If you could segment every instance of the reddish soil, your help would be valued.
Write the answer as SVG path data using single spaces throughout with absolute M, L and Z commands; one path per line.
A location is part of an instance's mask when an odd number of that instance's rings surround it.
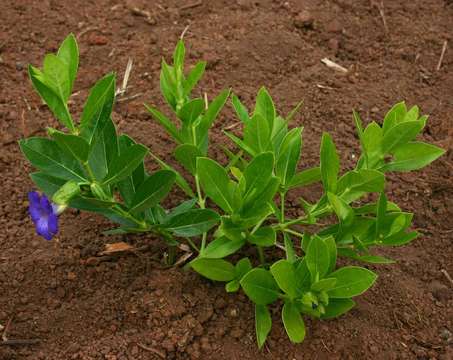
M 101 1 L 63 0 L 21 1 L 3 0 L 0 4 L 0 164 L 1 171 L 0 226 L 0 324 L 4 326 L 12 316 L 8 338 L 40 338 L 40 344 L 23 346 L 0 346 L 0 359 L 274 359 L 453 359 L 453 286 L 440 270 L 453 274 L 452 220 L 453 216 L 453 125 L 453 3 L 443 0 L 383 1 L 387 34 L 378 7 L 368 0 L 302 1 L 203 1 L 206 6 L 196 6 L 197 1 Z M 171 162 L 169 139 L 142 107 L 144 101 L 162 105 L 157 78 L 162 55 L 168 57 L 185 25 L 191 25 L 186 35 L 190 64 L 203 57 L 210 65 L 198 91 L 214 96 L 221 88 L 232 87 L 250 106 L 260 85 L 267 85 L 284 115 L 301 99 L 306 103 L 294 122 L 304 126 L 304 166 L 317 163 L 321 131 L 331 131 L 340 150 L 344 168 L 350 168 L 359 149 L 351 116 L 352 107 L 361 112 L 365 121 L 380 120 L 391 105 L 402 99 L 432 115 L 422 137 L 448 150 L 445 156 L 421 172 L 391 176 L 388 185 L 389 196 L 406 210 L 416 213 L 414 225 L 423 235 L 407 247 L 378 250 L 399 261 L 393 266 L 370 266 L 381 275 L 373 288 L 358 299 L 358 306 L 348 314 L 332 322 L 307 321 L 308 333 L 303 345 L 290 345 L 275 307 L 273 331 L 265 348 L 259 352 L 255 344 L 253 309 L 243 294 L 227 295 L 221 284 L 215 284 L 181 268 L 162 268 L 163 242 L 151 237 L 106 237 L 100 233 L 111 225 L 99 216 L 71 211 L 63 214 L 59 242 L 47 242 L 36 236 L 27 214 L 27 191 L 33 187 L 27 175 L 31 169 L 19 152 L 16 139 L 33 134 L 45 135 L 45 126 L 57 124 L 31 88 L 26 69 L 27 63 L 40 64 L 45 53 L 54 50 L 69 31 L 78 35 L 81 61 L 72 110 L 78 112 L 89 88 L 97 78 L 111 69 L 122 75 L 129 57 L 135 61 L 127 95 L 140 94 L 138 98 L 116 104 L 114 118 L 121 131 L 128 133 Z M 149 248 L 137 254 L 126 254 L 101 262 L 88 261 L 107 243 L 122 240 Z M 212 133 L 213 142 L 229 144 L 220 130 L 236 122 L 228 105 Z M 319 61 L 326 56 L 350 70 L 348 75 L 339 74 Z M 440 71 L 436 71 L 444 40 L 449 43 Z M 132 13 L 132 6 L 150 12 L 149 18 Z M 178 203 L 183 198 L 177 191 L 167 204 Z M 308 197 L 319 195 L 319 188 L 302 191 Z M 290 199 L 296 212 L 296 194 Z M 149 168 L 157 167 L 150 159 Z

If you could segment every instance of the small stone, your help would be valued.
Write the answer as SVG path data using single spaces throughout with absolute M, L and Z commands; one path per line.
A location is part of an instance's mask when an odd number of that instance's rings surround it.
M 451 290 L 445 285 L 438 281 L 432 281 L 430 285 L 429 286 L 429 290 L 432 294 L 435 299 L 439 301 L 446 301 L 451 298 Z
M 91 45 L 97 46 L 102 45 L 106 45 L 108 42 L 108 38 L 102 35 L 92 34 L 91 34 L 88 39 L 88 44 Z
M 328 41 L 328 47 L 332 50 L 333 50 L 335 54 L 338 52 L 339 48 L 339 41 L 337 39 L 333 38 Z
M 449 343 L 452 339 L 453 340 L 452 334 L 448 329 L 444 328 L 440 333 L 440 337 L 443 338 L 441 339 Z
M 327 32 L 332 33 L 341 33 L 343 29 L 343 26 L 336 18 L 329 23 L 327 24 L 326 28 L 325 28 Z
M 375 113 L 379 112 L 379 108 L 375 106 L 374 106 L 371 108 L 371 112 L 374 113 Z
M 15 67 L 16 65 L 16 70 L 21 71 L 24 69 L 24 64 L 21 62 L 16 62 Z
M 68 272 L 67 276 L 68 280 L 75 280 L 77 276 L 74 272 Z
M 303 29 L 313 29 L 314 27 L 314 19 L 310 12 L 306 11 L 308 10 L 303 10 L 295 17 L 294 21 L 294 25 L 296 28 Z

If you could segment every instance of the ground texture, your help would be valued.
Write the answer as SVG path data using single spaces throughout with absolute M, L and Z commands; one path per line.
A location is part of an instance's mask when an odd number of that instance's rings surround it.
M 453 3 L 445 0 L 385 1 L 350 0 L 264 1 L 239 0 L 235 1 L 167 1 L 63 0 L 23 1 L 3 0 L 0 4 L 0 324 L 4 326 L 13 317 L 7 336 L 11 338 L 40 338 L 40 344 L 16 347 L 0 346 L 0 359 L 246 359 L 452 359 L 453 305 L 452 286 L 441 270 L 453 275 L 453 154 L 452 149 L 453 127 Z M 135 60 L 127 94 L 136 98 L 116 104 L 113 117 L 116 125 L 171 163 L 171 141 L 144 110 L 143 101 L 163 106 L 157 83 L 161 56 L 169 56 L 180 33 L 190 24 L 186 39 L 192 65 L 200 57 L 208 61 L 208 72 L 198 89 L 212 97 L 222 89 L 229 86 L 250 106 L 260 85 L 267 86 L 284 115 L 301 99 L 305 99 L 303 109 L 294 122 L 305 127 L 303 167 L 317 163 L 321 131 L 331 132 L 342 155 L 342 168 L 350 168 L 359 149 L 350 110 L 357 109 L 365 121 L 381 120 L 391 104 L 404 99 L 409 105 L 418 104 L 430 117 L 423 138 L 447 149 L 447 154 L 423 172 L 391 176 L 387 185 L 389 198 L 415 214 L 414 226 L 423 234 L 408 247 L 382 250 L 382 254 L 398 259 L 397 265 L 373 267 L 380 276 L 375 286 L 358 300 L 358 306 L 347 315 L 330 322 L 307 322 L 308 334 L 302 346 L 289 343 L 275 309 L 273 330 L 263 351 L 256 350 L 252 306 L 242 294 L 228 295 L 221 287 L 180 268 L 164 269 L 161 265 L 163 242 L 151 237 L 108 238 L 100 233 L 111 225 L 100 217 L 68 211 L 62 217 L 59 244 L 37 238 L 27 214 L 27 192 L 33 187 L 28 177 L 30 169 L 18 150 L 17 139 L 33 134 L 44 135 L 46 125 L 57 125 L 31 88 L 26 69 L 28 62 L 38 65 L 46 52 L 55 51 L 60 41 L 71 31 L 78 36 L 81 60 L 72 109 L 77 114 L 90 86 L 103 74 L 114 69 L 121 77 L 129 57 Z M 123 255 L 104 261 L 92 259 L 107 243 L 122 240 L 148 249 L 137 254 Z M 221 130 L 237 122 L 229 105 L 218 121 L 211 137 L 213 143 L 230 145 Z M 326 56 L 350 70 L 346 76 L 325 66 L 320 60 Z M 315 199 L 321 189 L 314 187 L 289 197 L 295 212 L 299 194 Z M 436 70 L 444 41 L 449 43 L 440 70 Z M 167 204 L 177 204 L 183 197 L 176 191 Z M 223 160 L 218 148 L 212 154 Z M 157 167 L 150 159 L 149 168 Z

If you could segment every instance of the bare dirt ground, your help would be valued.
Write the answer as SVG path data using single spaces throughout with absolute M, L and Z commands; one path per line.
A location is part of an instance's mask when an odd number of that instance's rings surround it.
M 453 3 L 445 0 L 385 1 L 352 0 L 262 1 L 168 1 L 62 0 L 24 1 L 2 0 L 0 6 L 0 324 L 4 326 L 13 317 L 8 334 L 9 338 L 39 338 L 40 344 L 14 347 L 0 345 L 0 360 L 25 359 L 298 359 L 453 359 L 453 286 L 440 270 L 453 274 L 453 151 Z M 107 221 L 97 216 L 69 211 L 62 218 L 59 244 L 37 238 L 27 213 L 27 192 L 33 187 L 28 175 L 30 168 L 18 150 L 17 139 L 34 134 L 45 135 L 45 126 L 57 124 L 31 88 L 26 69 L 28 63 L 39 65 L 45 53 L 53 51 L 70 31 L 78 36 L 81 58 L 72 111 L 78 112 L 90 86 L 103 74 L 114 69 L 121 77 L 129 57 L 135 61 L 127 95 L 137 98 L 116 104 L 114 115 L 115 124 L 171 163 L 171 141 L 145 111 L 143 101 L 162 106 L 158 76 L 161 56 L 168 57 L 185 26 L 190 25 L 186 38 L 190 64 L 201 58 L 208 60 L 208 71 L 198 90 L 212 95 L 229 86 L 250 106 L 260 85 L 267 85 L 281 113 L 285 114 L 302 98 L 305 106 L 294 122 L 304 126 L 304 166 L 316 164 L 322 130 L 331 132 L 342 155 L 342 167 L 351 168 L 359 147 L 350 113 L 354 107 L 366 121 L 381 120 L 392 104 L 404 99 L 410 105 L 417 104 L 431 117 L 422 137 L 448 150 L 444 157 L 421 172 L 392 176 L 388 184 L 389 198 L 415 214 L 415 225 L 423 235 L 407 247 L 386 249 L 381 252 L 399 261 L 395 265 L 372 267 L 380 276 L 375 286 L 358 300 L 358 306 L 347 315 L 330 322 L 307 321 L 308 334 L 303 345 L 290 345 L 275 309 L 273 330 L 263 351 L 256 350 L 252 306 L 242 294 L 227 295 L 221 285 L 214 284 L 180 268 L 161 268 L 162 242 L 151 237 L 129 237 L 125 240 L 135 245 L 149 244 L 149 249 L 140 255 L 124 255 L 101 263 L 89 260 L 107 243 L 120 240 L 100 234 L 110 226 Z M 230 145 L 221 130 L 236 122 L 228 105 L 212 133 L 213 143 Z M 346 76 L 325 66 L 320 60 L 326 56 L 350 70 Z M 440 69 L 436 71 L 444 41 L 449 41 Z M 174 205 L 183 198 L 177 191 L 167 202 Z M 303 192 L 308 197 L 320 194 L 316 187 Z M 133 7 L 149 12 L 149 18 L 133 11 Z M 290 200 L 296 212 L 296 194 Z M 157 165 L 149 160 L 149 168 Z M 212 155 L 220 156 L 218 148 Z

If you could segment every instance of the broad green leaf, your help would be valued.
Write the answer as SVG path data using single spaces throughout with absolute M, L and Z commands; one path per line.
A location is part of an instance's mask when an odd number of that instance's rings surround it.
M 322 279 L 326 275 L 330 265 L 329 250 L 327 246 L 321 238 L 314 236 L 310 242 L 308 246 L 307 251 L 305 258 L 307 268 L 310 272 L 312 281 L 317 278 Z
M 274 120 L 273 127 L 271 133 L 271 148 L 275 154 L 278 154 L 280 147 L 285 136 L 287 135 L 288 131 L 288 122 L 280 116 L 276 116 Z
M 404 122 L 410 121 L 414 121 L 419 119 L 419 110 L 418 106 L 413 106 L 412 108 L 408 110 L 404 117 Z
M 356 304 L 352 299 L 329 299 L 329 303 L 325 308 L 325 313 L 321 315 L 322 320 L 323 319 L 330 319 L 338 317 L 342 315 L 352 309 Z
M 142 162 L 144 158 L 148 151 L 146 147 L 140 144 L 134 144 L 128 148 L 122 153 L 118 157 L 109 170 L 106 176 L 103 180 L 103 185 L 108 185 L 116 183 L 122 180 L 130 175 Z
M 407 110 L 406 106 L 404 102 L 400 102 L 400 103 L 395 104 L 386 115 L 383 122 L 383 132 L 385 133 L 393 127 L 399 123 L 403 122 L 407 112 Z
M 267 227 L 262 227 L 260 228 L 252 234 L 248 236 L 247 240 L 252 244 L 259 246 L 264 247 L 274 246 L 276 241 L 276 234 L 275 230 L 271 227 Z
M 197 203 L 198 199 L 194 198 L 193 199 L 187 200 L 183 202 L 179 205 L 172 209 L 171 210 L 168 215 L 165 216 L 165 219 L 168 221 L 175 216 L 178 215 L 185 213 L 190 210 L 194 208 L 194 207 Z
M 259 155 L 252 160 L 245 169 L 243 175 L 246 183 L 245 192 L 243 196 L 245 206 L 254 199 L 262 192 L 269 182 L 272 176 L 274 160 L 273 153 L 267 152 Z
M 194 67 L 188 74 L 184 83 L 184 92 L 186 96 L 188 96 L 196 85 L 203 75 L 205 70 L 206 65 L 206 61 L 199 61 Z
M 182 144 L 175 148 L 174 154 L 175 158 L 183 165 L 185 169 L 193 175 L 196 173 L 196 168 L 197 158 L 203 156 L 202 152 L 196 146 L 189 144 Z
M 328 191 L 327 195 L 329 202 L 337 216 L 343 226 L 349 226 L 353 222 L 354 218 L 354 210 L 341 198 L 329 192 Z
M 60 46 L 58 51 L 57 56 L 65 65 L 68 71 L 69 81 L 69 92 L 71 93 L 75 79 L 77 74 L 79 59 L 79 54 L 77 42 L 75 37 L 72 33 L 67 36 Z
M 228 282 L 235 278 L 235 270 L 234 266 L 230 263 L 222 259 L 197 258 L 190 263 L 191 267 L 197 272 L 203 276 L 209 279 L 216 281 Z
M 205 107 L 204 99 L 197 98 L 192 100 L 185 103 L 178 112 L 178 116 L 181 120 L 186 126 L 191 126 L 197 119 L 202 113 Z
M 162 59 L 161 67 L 160 80 L 160 84 L 161 92 L 167 102 L 173 110 L 176 110 L 176 82 L 174 74 L 174 69 L 166 63 L 164 59 Z
M 445 153 L 445 150 L 436 146 L 427 143 L 419 142 L 411 142 L 398 147 L 394 151 L 392 161 L 383 166 L 382 171 L 409 171 L 421 169 L 429 164 Z
M 288 301 L 284 303 L 282 310 L 282 318 L 285 329 L 291 342 L 296 343 L 300 343 L 304 340 L 305 336 L 305 325 L 301 315 L 297 307 L 294 303 Z
M 337 187 L 337 181 L 339 169 L 339 158 L 337 154 L 336 149 L 331 137 L 328 133 L 324 133 L 322 137 L 320 155 L 320 161 L 321 177 L 324 188 L 326 192 L 329 191 L 335 194 Z
M 172 171 L 166 170 L 159 170 L 147 178 L 140 186 L 137 190 L 135 195 L 132 201 L 130 211 L 137 213 L 141 212 L 158 204 L 169 192 L 175 180 L 175 175 Z M 177 232 L 177 227 L 175 224 L 176 221 L 174 217 L 171 222 L 172 222 L 173 231 Z
M 329 298 L 349 298 L 360 295 L 373 285 L 378 275 L 367 269 L 354 266 L 347 266 L 337 270 L 329 275 L 329 278 L 336 278 L 337 282 L 333 289 L 328 291 Z
M 366 156 L 366 164 L 368 169 L 372 169 L 383 160 L 384 156 L 383 149 L 382 150 L 383 131 L 381 127 L 375 122 L 371 122 L 365 129 L 362 136 L 362 144 L 363 150 Z
M 208 209 L 191 209 L 186 212 L 173 216 L 164 226 L 169 230 L 173 232 L 177 236 L 187 237 L 196 236 L 202 234 L 207 231 L 219 222 L 220 218 L 218 214 L 212 210 Z
M 334 237 L 333 236 L 329 236 L 329 237 L 323 239 L 323 241 L 327 247 L 328 248 L 329 258 L 329 267 L 327 272 L 328 274 L 335 270 L 337 258 L 337 245 Z
M 272 274 L 280 289 L 288 295 L 291 299 L 295 299 L 298 294 L 298 290 L 296 286 L 297 282 L 296 273 L 293 264 L 287 260 L 281 259 L 275 263 L 270 267 L 270 271 Z
M 271 329 L 272 325 L 272 321 L 270 313 L 266 305 L 255 305 L 255 323 L 257 343 L 259 348 L 262 348 Z
M 261 87 L 257 95 L 255 108 L 254 115 L 259 114 L 264 118 L 268 125 L 269 129 L 273 129 L 273 123 L 276 113 L 274 105 L 271 97 L 265 87 Z
M 332 289 L 335 285 L 337 281 L 337 279 L 335 278 L 325 278 L 316 282 L 311 285 L 311 290 L 315 292 L 326 291 Z
M 311 275 L 309 270 L 307 266 L 306 258 L 301 259 L 303 260 L 298 260 L 295 264 L 295 268 L 297 281 L 296 285 L 297 289 L 304 290 L 309 290 L 311 282 Z
M 423 129 L 424 123 L 420 121 L 406 121 L 398 124 L 388 130 L 384 135 L 382 142 L 382 148 L 384 153 L 393 153 L 395 149 L 401 146 L 414 139 L 419 133 Z
M 372 255 L 363 255 L 361 256 L 356 256 L 355 259 L 364 262 L 376 264 L 392 264 L 396 262 L 396 261 L 393 260 L 382 256 Z
M 205 250 L 201 254 L 202 257 L 211 258 L 223 258 L 232 254 L 239 250 L 245 243 L 245 239 L 233 240 L 230 239 L 225 236 L 222 236 L 209 243 Z
M 234 208 L 232 198 L 232 184 L 224 168 L 220 166 L 217 162 L 208 158 L 199 157 L 197 160 L 197 174 L 199 174 L 201 186 L 205 193 L 209 197 L 220 207 L 227 213 L 232 213 Z
M 240 288 L 240 282 L 236 279 L 235 279 L 225 284 L 225 289 L 227 293 L 237 292 Z
M 115 75 L 112 73 L 107 75 L 98 81 L 91 90 L 83 109 L 80 125 L 81 134 L 90 144 L 98 130 L 102 130 L 110 118 L 115 96 Z
M 253 148 L 247 144 L 242 140 L 233 134 L 228 132 L 224 131 L 224 134 L 227 136 L 241 149 L 252 156 L 255 156 L 256 152 L 254 148 Z
M 197 143 L 201 144 L 203 140 L 207 135 L 208 131 L 211 127 L 222 109 L 230 93 L 230 89 L 226 89 L 221 92 L 209 105 L 201 120 L 200 120 L 196 129 L 197 139 Z
M 376 216 L 376 227 L 375 232 L 376 238 L 381 239 L 381 241 L 384 237 L 386 232 L 385 229 L 387 206 L 387 198 L 384 192 L 383 191 L 380 195 L 377 205 Z
M 44 101 L 48 106 L 57 119 L 72 132 L 76 130 L 68 108 L 66 102 L 57 95 L 54 90 L 50 86 L 46 84 L 45 77 L 42 71 L 30 65 L 28 69 L 29 71 L 29 76 L 35 89 Z
M 393 246 L 401 246 L 406 244 L 417 238 L 419 234 L 417 231 L 414 231 L 407 233 L 403 231 L 398 233 L 397 233 L 382 239 L 382 245 Z
M 237 115 L 242 122 L 242 123 L 246 124 L 248 123 L 250 119 L 249 114 L 247 109 L 241 102 L 238 97 L 234 94 L 232 96 L 232 103 Z
M 237 278 L 240 280 L 241 280 L 243 276 L 251 270 L 252 270 L 252 265 L 250 261 L 247 257 L 245 257 L 238 261 L 235 266 Z
M 377 170 L 365 169 L 361 169 L 359 170 L 353 170 L 348 172 L 339 179 L 337 193 L 339 197 L 347 203 L 357 200 L 365 194 L 371 192 L 381 192 L 384 190 L 385 182 L 385 177 L 383 173 Z
M 173 56 L 173 63 L 175 68 L 178 69 L 182 69 L 184 65 L 185 53 L 185 48 L 183 40 L 179 40 L 175 48 Z
M 302 144 L 302 139 L 301 135 L 302 131 L 302 128 L 294 128 L 286 134 L 281 144 L 276 162 L 275 170 L 276 174 L 280 179 L 282 186 L 287 187 L 290 183 L 294 176 L 296 172 L 297 166 L 300 156 Z
M 106 123 L 103 129 L 97 129 L 92 141 L 88 159 L 88 163 L 96 179 L 100 181 L 105 177 L 108 172 L 109 168 L 112 168 L 116 159 L 118 158 L 119 150 L 118 140 L 115 127 L 115 126 L 110 118 Z M 125 135 L 121 136 L 125 138 Z
M 60 148 L 66 153 L 82 162 L 86 162 L 88 159 L 89 148 L 89 144 L 82 137 L 70 134 L 67 134 L 53 129 L 49 129 L 50 134 Z
M 266 305 L 275 301 L 279 297 L 278 286 L 270 272 L 266 271 L 265 269 L 259 268 L 255 268 L 247 273 L 240 281 L 241 286 L 246 294 L 255 304 L 262 305 Z
M 195 195 L 193 191 L 187 182 L 178 171 L 152 153 L 149 154 L 156 160 L 156 161 L 161 167 L 162 169 L 169 170 L 174 172 L 176 177 L 176 184 L 190 197 L 194 197 Z
M 41 172 L 30 173 L 30 176 L 35 185 L 50 198 L 59 190 L 59 188 L 65 184 L 65 180 L 53 177 Z
M 290 182 L 288 188 L 291 189 L 293 188 L 307 186 L 321 180 L 321 174 L 320 167 L 315 167 L 313 168 L 307 169 L 300 172 L 294 175 L 294 176 Z
M 78 182 L 85 182 L 87 181 L 75 158 L 71 157 L 62 151 L 55 142 L 49 139 L 36 137 L 32 137 L 21 141 L 20 139 L 19 144 L 22 151 L 31 164 L 35 167 L 48 175 L 67 180 L 74 180 Z
M 45 81 L 48 86 L 52 88 L 56 95 L 59 96 L 62 101 L 66 103 L 69 98 L 71 89 L 70 90 L 70 85 L 69 72 L 67 67 L 65 63 L 59 58 L 53 54 L 47 54 L 44 59 L 43 66 L 43 72 Z
M 168 118 L 156 109 L 150 106 L 145 104 L 145 108 L 151 113 L 154 119 L 158 121 L 173 138 L 176 142 L 181 143 L 183 143 L 183 139 L 182 139 L 178 129 L 176 127 Z
M 243 219 L 253 219 L 253 224 L 249 224 L 252 226 L 259 222 L 263 218 L 273 212 L 271 205 L 271 203 L 279 187 L 279 179 L 275 177 L 271 177 L 270 181 L 263 191 L 255 197 L 254 201 L 247 208 L 243 207 L 240 212 Z
M 270 150 L 271 130 L 268 123 L 262 115 L 258 114 L 254 114 L 244 128 L 244 140 L 243 140 L 247 147 L 251 148 L 254 153 L 257 154 Z

